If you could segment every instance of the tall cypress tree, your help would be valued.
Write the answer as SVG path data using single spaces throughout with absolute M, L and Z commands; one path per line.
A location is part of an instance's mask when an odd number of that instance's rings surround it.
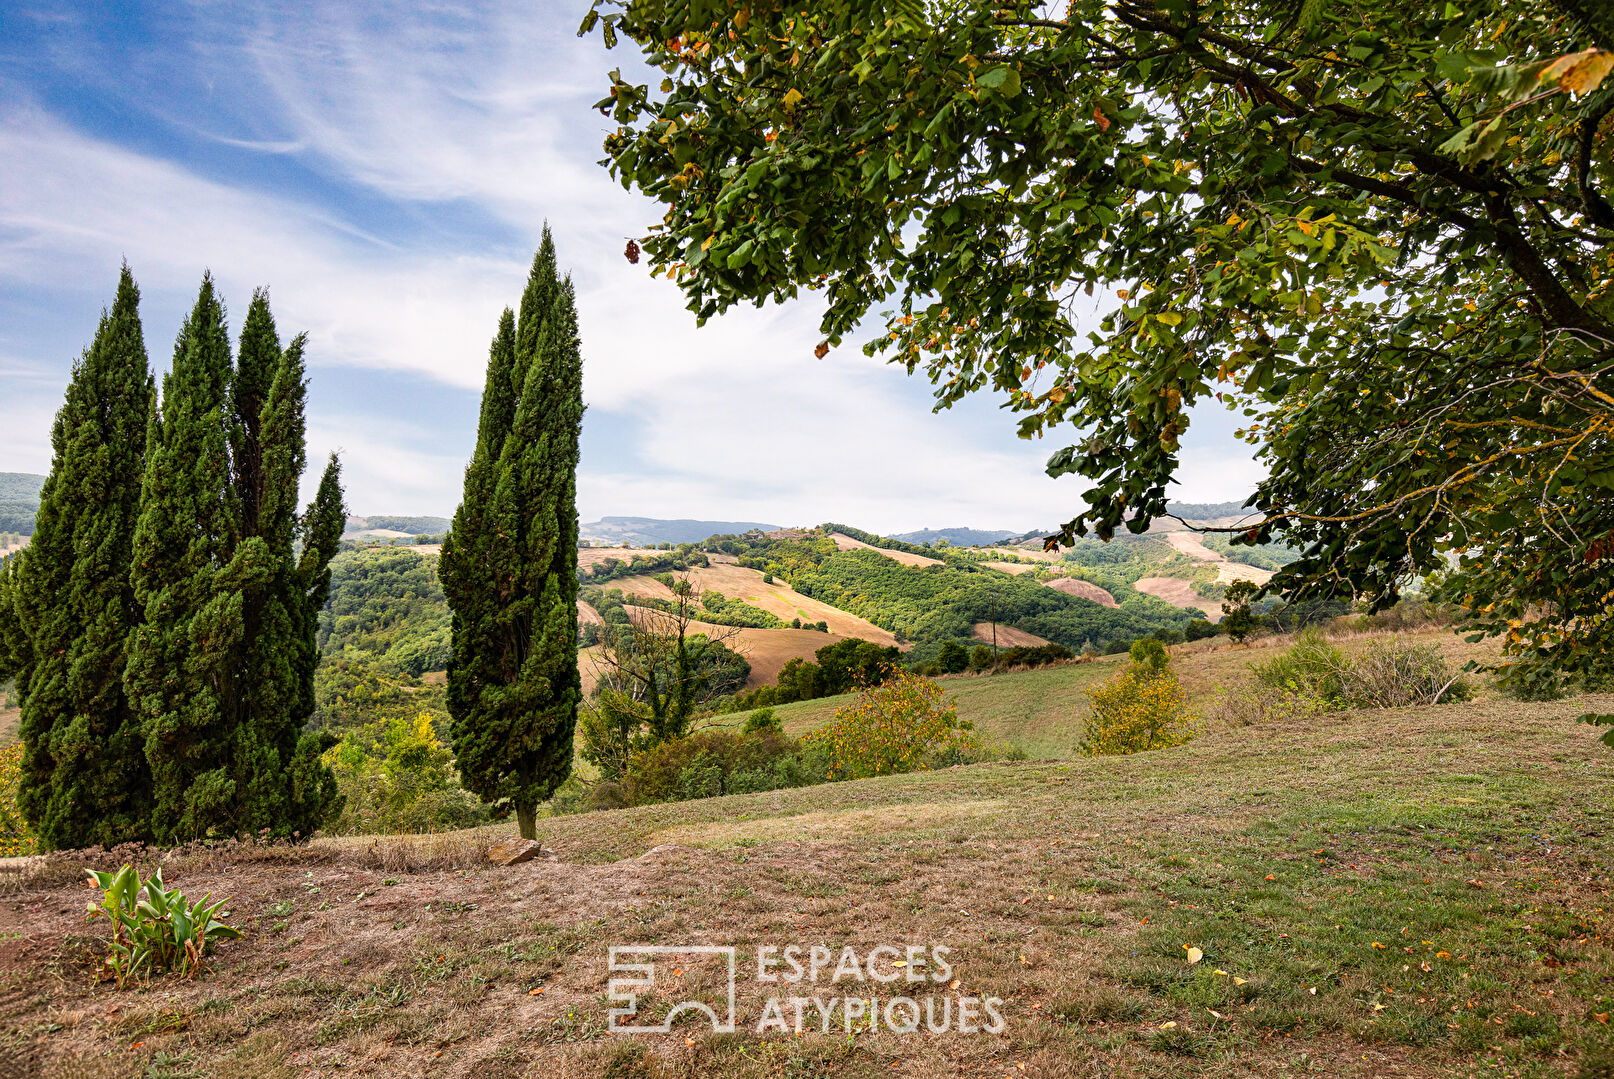
M 152 831 L 161 840 L 259 831 L 311 833 L 335 802 L 334 776 L 318 761 L 323 742 L 300 731 L 313 709 L 314 634 L 344 516 L 336 461 L 329 462 L 314 504 L 300 517 L 296 511 L 297 486 L 306 461 L 303 412 L 306 391 L 302 336 L 282 350 L 264 292 L 255 293 L 242 332 L 239 361 L 232 364 L 223 310 L 206 276 L 197 303 L 176 344 L 174 363 L 151 427 L 133 579 L 149 615 L 131 643 L 128 688 L 140 706 L 153 782 Z
M 44 846 L 55 849 L 145 839 L 150 793 L 139 723 L 123 688 L 126 639 L 142 613 L 128 576 L 144 458 L 146 426 L 155 395 L 138 309 L 139 291 L 125 264 L 111 311 L 104 312 L 93 342 L 77 364 L 52 430 L 53 463 L 42 491 L 34 536 L 10 583 L 11 621 L 22 640 L 12 648 L 21 700 L 20 734 L 25 748 L 18 803 Z
M 236 696 L 230 764 L 237 802 L 231 817 L 239 831 L 312 832 L 335 796 L 335 777 L 317 761 L 325 743 L 316 735 L 300 733 L 312 711 L 314 635 L 328 588 L 328 564 L 338 545 L 344 517 L 336 460 L 329 461 L 315 504 L 301 517 L 296 506 L 298 483 L 306 466 L 304 335 L 281 349 L 265 291 L 256 292 L 243 326 L 232 392 L 232 490 L 238 537 L 231 561 L 251 583 L 242 589 L 242 691 Z
M 205 835 L 227 817 L 235 792 L 225 761 L 230 739 L 229 714 L 239 683 L 233 662 L 242 644 L 240 580 L 224 579 L 233 532 L 226 414 L 230 403 L 231 355 L 224 313 L 210 275 L 204 275 L 198 298 L 177 339 L 171 371 L 164 377 L 161 405 L 151 420 L 131 579 L 147 617 L 131 639 L 126 683 L 141 715 L 153 783 L 152 831 L 162 841 Z
M 488 801 L 513 801 L 523 837 L 536 838 L 535 810 L 569 774 L 581 684 L 577 664 L 575 476 L 582 416 L 581 363 L 573 288 L 558 275 L 552 237 L 546 226 L 522 299 L 519 320 L 506 308 L 491 346 L 476 448 L 466 472 L 464 496 L 443 549 L 439 571 L 453 614 L 453 652 L 448 674 L 448 698 L 456 763 L 464 784 Z

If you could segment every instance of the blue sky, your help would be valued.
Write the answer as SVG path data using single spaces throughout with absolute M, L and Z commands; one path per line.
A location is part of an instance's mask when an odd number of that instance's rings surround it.
M 1078 501 L 1082 480 L 1048 480 L 1041 465 L 1058 443 L 1017 440 L 1012 417 L 987 398 L 933 415 L 928 385 L 845 347 L 815 361 L 817 311 L 809 303 L 736 311 L 697 330 L 677 291 L 621 258 L 623 243 L 659 216 L 651 203 L 624 191 L 596 164 L 608 121 L 591 110 L 613 66 L 634 67 L 633 55 L 574 35 L 587 0 L 500 5 L 231 3 L 83 4 L 17 0 L 0 7 L 0 471 L 46 471 L 50 418 L 126 257 L 141 285 L 148 351 L 161 370 L 204 267 L 211 269 L 237 315 L 257 285 L 268 285 L 282 334 L 310 332 L 310 450 L 343 454 L 349 506 L 357 513 L 451 513 L 473 436 L 482 368 L 500 309 L 517 301 L 531 252 L 546 219 L 578 287 L 588 409 L 578 499 L 584 520 L 608 514 L 816 523 L 831 518 L 881 532 L 956 525 L 1028 529 L 1066 519 Z M 1189 439 L 1180 495 L 1186 502 L 1243 498 L 1260 474 L 1225 414 L 1201 410 Z

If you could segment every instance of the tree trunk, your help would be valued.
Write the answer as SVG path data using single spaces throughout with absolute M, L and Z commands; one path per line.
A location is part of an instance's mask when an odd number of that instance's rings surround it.
M 536 806 L 531 804 L 522 804 L 518 802 L 516 808 L 520 838 L 532 840 L 536 838 Z

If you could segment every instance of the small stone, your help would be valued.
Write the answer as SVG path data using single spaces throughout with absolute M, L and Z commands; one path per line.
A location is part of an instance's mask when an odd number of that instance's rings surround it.
M 487 852 L 487 859 L 495 865 L 509 866 L 526 862 L 540 855 L 542 850 L 540 842 L 517 837 L 506 837 L 491 844 Z

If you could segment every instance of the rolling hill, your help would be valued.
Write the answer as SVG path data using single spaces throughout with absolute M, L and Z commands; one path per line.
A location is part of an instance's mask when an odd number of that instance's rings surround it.
M 1004 541 L 1020 535 L 1012 530 L 986 530 L 964 527 L 928 529 L 904 533 L 894 533 L 891 538 L 917 544 L 932 544 L 944 541 L 953 546 L 984 546 Z
M 770 531 L 778 529 L 777 525 L 755 522 L 695 520 L 691 519 L 660 519 L 641 517 L 606 516 L 596 521 L 580 524 L 580 536 L 583 541 L 594 544 L 615 545 L 641 545 L 697 543 L 716 535 L 741 534 L 752 531 Z
M 46 477 L 35 474 L 0 472 L 0 534 L 17 534 L 23 536 L 31 536 L 34 530 L 36 513 L 38 509 L 40 493 Z M 0 549 L 8 546 L 0 540 Z

